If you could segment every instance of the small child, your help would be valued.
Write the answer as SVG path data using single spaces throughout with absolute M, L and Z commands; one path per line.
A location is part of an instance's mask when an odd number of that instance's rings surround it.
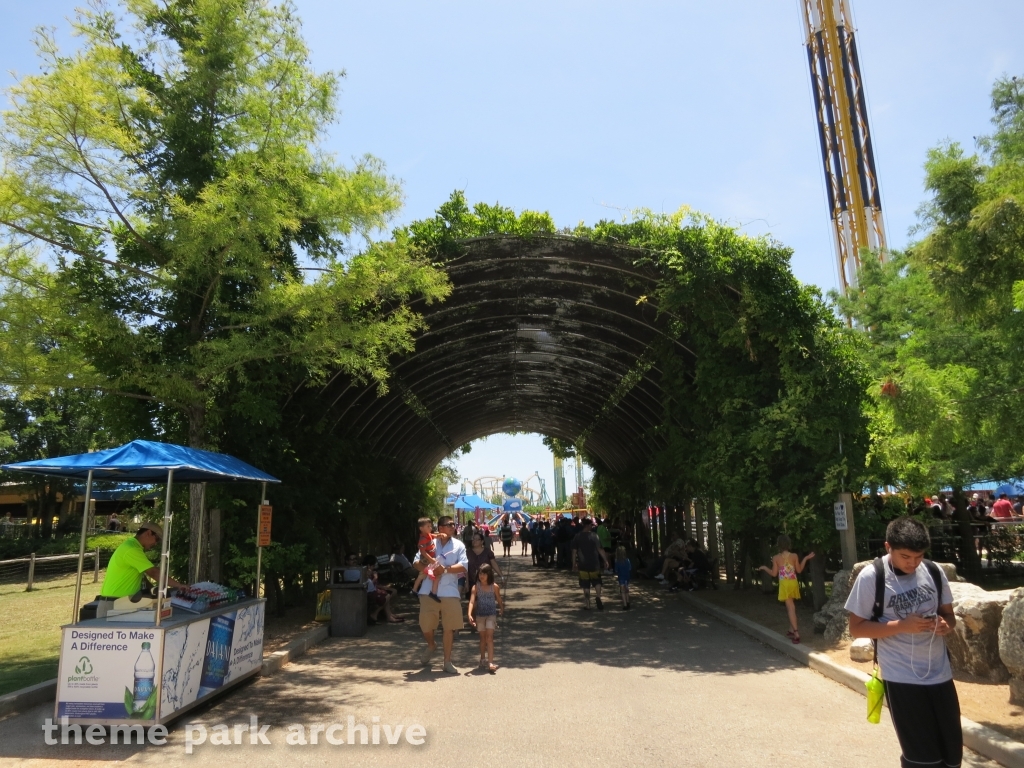
M 420 586 L 425 578 L 430 578 L 432 582 L 429 597 L 435 601 L 440 602 L 437 592 L 439 579 L 435 577 L 436 558 L 433 529 L 433 524 L 430 518 L 423 517 L 419 519 L 417 523 L 420 533 L 418 545 L 421 560 L 429 565 L 417 576 L 412 589 L 413 594 L 417 593 Z
M 791 638 L 793 644 L 800 644 L 800 639 L 795 604 L 795 600 L 801 597 L 797 575 L 802 572 L 808 560 L 814 557 L 814 552 L 809 553 L 801 561 L 796 554 L 790 552 L 791 542 L 789 537 L 784 534 L 778 537 L 777 546 L 780 552 L 773 557 L 771 569 L 761 564 L 758 569 L 778 578 L 779 584 L 778 600 L 785 603 L 791 628 L 786 634 Z
M 615 556 L 614 569 L 616 574 L 621 596 L 623 610 L 630 610 L 629 587 L 631 572 L 631 562 L 628 557 L 624 546 L 620 546 L 616 549 Z
M 494 663 L 494 634 L 498 613 L 503 617 L 504 605 L 499 586 L 494 582 L 493 567 L 485 563 L 479 567 L 477 584 L 473 586 L 468 607 L 468 622 L 478 629 L 480 644 L 480 657 L 479 668 L 486 669 L 493 674 L 499 667 Z

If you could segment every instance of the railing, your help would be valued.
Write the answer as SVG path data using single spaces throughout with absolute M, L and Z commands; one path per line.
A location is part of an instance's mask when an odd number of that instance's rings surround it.
M 23 582 L 27 585 L 25 591 L 32 591 L 37 582 L 66 576 L 77 571 L 78 554 L 39 556 L 33 553 L 26 557 L 4 560 L 0 560 L 0 583 L 15 584 Z M 102 551 L 98 548 L 85 553 L 85 572 L 92 571 L 92 582 L 99 582 L 99 572 L 109 561 L 111 553 Z

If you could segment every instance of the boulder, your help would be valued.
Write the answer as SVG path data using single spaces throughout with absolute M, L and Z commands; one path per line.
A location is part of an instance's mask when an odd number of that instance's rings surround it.
M 1004 609 L 998 633 L 998 644 L 999 656 L 1009 673 L 1010 704 L 1024 704 L 1024 587 L 1012 591 L 1010 598 Z
M 991 683 L 1005 683 L 1011 675 L 1000 658 L 999 643 L 999 632 L 1005 608 L 1011 599 L 1012 590 L 989 592 L 969 583 L 950 582 L 950 586 L 957 623 L 954 632 L 946 637 L 946 643 L 954 673 L 979 678 Z
M 857 638 L 852 641 L 849 648 L 849 652 L 851 660 L 857 662 L 871 662 L 874 658 L 874 645 L 872 640 L 868 638 Z
M 937 564 L 943 572 L 950 584 L 957 583 L 966 583 L 966 580 L 957 573 L 955 564 L 949 563 L 942 563 L 940 562 L 935 564 Z
M 869 566 L 872 561 L 864 561 L 856 564 L 852 570 L 842 570 L 837 572 L 833 580 L 833 588 L 829 599 L 819 612 L 814 613 L 814 629 L 816 633 L 823 633 L 827 642 L 833 644 L 844 639 L 849 639 L 847 615 L 844 606 L 850 592 L 853 583 L 863 568 Z

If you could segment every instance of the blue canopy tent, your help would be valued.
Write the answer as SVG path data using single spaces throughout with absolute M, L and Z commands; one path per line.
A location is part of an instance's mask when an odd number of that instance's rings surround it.
M 80 598 L 89 505 L 93 479 L 128 481 L 143 483 L 166 483 L 164 519 L 155 625 L 159 626 L 162 603 L 166 596 L 172 516 L 170 512 L 173 481 L 204 483 L 213 482 L 262 482 L 261 501 L 265 496 L 266 484 L 281 482 L 272 476 L 232 456 L 171 444 L 140 440 L 136 440 L 119 447 L 91 453 L 2 465 L 2 469 L 40 475 L 86 479 L 85 506 L 80 544 L 79 563 L 72 622 L 77 622 Z M 259 587 L 262 548 L 258 548 L 257 564 L 257 591 Z M 205 507 L 205 487 L 202 500 Z

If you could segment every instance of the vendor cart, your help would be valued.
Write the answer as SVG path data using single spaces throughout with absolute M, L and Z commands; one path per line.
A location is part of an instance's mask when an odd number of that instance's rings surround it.
M 196 705 L 258 673 L 262 666 L 265 600 L 231 593 L 219 594 L 214 601 L 174 606 L 167 593 L 170 539 L 173 520 L 171 504 L 173 482 L 262 482 L 261 500 L 265 506 L 266 485 L 279 480 L 231 456 L 162 443 L 134 441 L 118 448 L 87 454 L 5 465 L 6 470 L 86 479 L 86 511 L 94 479 L 167 484 L 159 581 L 155 601 L 139 603 L 139 610 L 118 610 L 100 618 L 79 619 L 87 514 L 83 515 L 78 574 L 71 624 L 63 626 L 55 714 L 71 723 L 108 725 L 146 725 L 166 723 Z M 258 548 L 257 589 L 258 597 L 262 549 Z

